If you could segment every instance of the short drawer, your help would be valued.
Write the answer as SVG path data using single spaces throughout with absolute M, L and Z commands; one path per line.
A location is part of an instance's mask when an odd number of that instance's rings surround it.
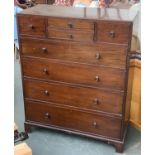
M 83 41 L 88 42 L 86 41 L 90 42 L 88 41 L 92 42 L 94 38 L 94 34 L 93 31 L 73 31 L 65 30 L 51 29 L 51 31 L 48 31 L 48 37 L 50 38 L 61 39 L 77 41 Z
M 46 1 L 48 0 L 33 0 L 33 3 L 38 4 L 46 4 Z
M 115 91 L 110 91 L 102 89 L 90 88 L 80 87 L 72 85 L 70 85 L 55 83 L 40 82 L 37 80 L 24 79 L 24 94 L 25 98 L 27 98 L 35 100 L 39 100 L 44 101 L 58 103 L 56 104 L 71 106 L 92 111 L 101 112 L 106 112 L 116 114 L 118 114 L 120 117 L 122 113 L 123 96 L 123 93 L 122 93 Z
M 47 58 L 56 59 L 67 61 L 85 63 L 101 65 L 118 68 L 124 68 L 126 67 L 126 63 L 127 47 L 118 45 L 103 44 L 101 45 L 92 44 L 68 42 L 69 41 L 56 41 L 40 40 L 27 38 L 23 38 L 20 40 L 21 46 L 21 54 L 24 56 L 30 56 Z
M 48 30 L 49 32 L 53 30 L 50 30 L 54 28 L 61 29 L 71 29 L 69 30 L 77 29 L 92 30 L 94 30 L 94 24 L 93 22 L 84 20 L 70 19 L 66 18 L 68 19 L 53 18 L 48 18 Z
M 25 35 L 34 36 L 41 37 L 45 37 L 45 19 L 44 17 L 34 16 L 30 15 L 32 16 L 24 15 L 20 15 L 18 16 L 18 20 L 19 34 L 21 35 Z
M 39 123 L 46 125 L 63 128 L 70 130 L 80 131 L 85 133 L 89 133 L 95 135 L 99 135 L 107 137 L 111 137 L 115 139 L 119 139 L 120 137 L 121 123 L 121 119 L 108 116 L 94 114 L 92 113 L 88 113 L 76 110 L 69 109 L 61 107 L 54 106 L 47 104 L 42 104 L 38 102 L 26 101 L 25 105 L 26 111 L 26 119 L 27 121 L 31 121 Z
M 117 22 L 100 21 L 102 22 L 98 22 L 97 27 L 97 41 L 104 42 L 114 43 L 123 44 L 128 44 L 131 39 L 131 36 L 130 36 L 132 28 L 132 24 L 127 22 Z
M 46 80 L 62 81 L 63 82 L 80 84 L 85 85 L 100 87 L 106 87 L 120 90 L 124 90 L 124 84 L 125 74 L 126 72 L 124 70 L 116 69 L 105 67 L 100 67 L 89 65 L 85 65 L 74 63 L 63 63 L 63 62 L 46 59 L 28 58 L 23 58 L 22 60 L 22 64 L 24 76 L 26 76 L 38 78 Z

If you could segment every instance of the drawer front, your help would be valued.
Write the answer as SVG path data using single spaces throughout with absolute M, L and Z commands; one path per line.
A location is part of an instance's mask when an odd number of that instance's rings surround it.
M 25 15 L 23 16 L 18 16 L 19 30 L 19 34 L 23 35 L 27 35 L 41 37 L 45 37 L 45 19 L 44 17 L 32 16 Z
M 21 53 L 25 56 L 30 56 L 48 58 L 57 59 L 61 60 L 77 62 L 95 64 L 101 65 L 118 68 L 124 68 L 126 67 L 126 63 L 127 47 L 115 45 L 104 44 L 100 45 L 88 44 L 77 43 L 64 41 L 65 42 L 54 41 L 40 40 L 25 38 L 20 39 L 21 45 Z
M 102 87 L 106 87 L 120 90 L 124 90 L 124 86 L 125 72 L 124 70 L 108 68 L 104 67 L 99 67 L 88 65 L 84 65 L 73 63 L 61 63 L 58 61 L 51 60 L 47 59 L 24 58 L 22 61 L 24 77 L 25 76 L 40 78 L 46 80 L 50 80 L 66 82 L 71 83 L 82 84 L 91 86 Z
M 103 21 L 105 22 L 98 22 L 97 27 L 97 40 L 103 42 L 117 43 L 122 44 L 128 44 L 130 40 L 130 34 L 132 26 L 131 23 L 127 23 L 113 22 L 107 22 Z
M 77 87 L 73 85 L 67 85 L 63 84 L 53 83 L 40 82 L 36 80 L 31 80 L 25 79 L 24 82 L 24 94 L 26 98 L 34 99 L 39 100 L 57 103 L 63 105 L 67 105 L 80 108 L 83 109 L 88 109 L 94 111 L 98 111 L 102 112 L 102 111 L 111 113 L 120 114 L 122 113 L 123 95 L 123 93 L 108 91 L 101 89 L 78 87 Z
M 83 41 L 88 42 L 86 41 L 90 42 L 88 41 L 92 42 L 94 37 L 94 33 L 89 31 L 73 31 L 63 30 L 53 29 L 50 31 L 48 31 L 48 37 L 50 38 L 61 39 L 77 41 Z
M 65 19 L 53 18 L 49 18 L 48 21 L 48 30 L 49 32 L 52 31 L 53 28 L 63 29 L 67 29 L 71 30 L 76 29 L 91 30 L 94 30 L 94 23 L 90 21 L 83 20 L 69 19 Z
M 48 0 L 33 0 L 33 3 L 38 4 L 46 4 L 47 2 L 46 1 Z
M 118 139 L 120 138 L 121 120 L 121 119 L 111 117 L 107 116 L 93 114 L 89 113 L 85 113 L 80 111 L 68 109 L 66 108 L 58 107 L 46 104 L 42 104 L 38 102 L 34 102 L 26 101 L 26 117 L 27 121 L 32 121 L 47 125 L 50 125 L 58 127 L 62 127 L 66 129 L 73 130 L 81 131 L 86 133 L 95 134 Z

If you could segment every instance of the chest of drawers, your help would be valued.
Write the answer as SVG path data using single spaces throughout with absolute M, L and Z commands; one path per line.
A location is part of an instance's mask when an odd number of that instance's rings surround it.
M 126 102 L 127 90 L 129 59 L 129 54 L 132 30 L 132 21 L 128 20 L 123 20 L 120 16 L 115 19 L 109 16 L 103 15 L 106 9 L 70 8 L 44 5 L 39 5 L 25 10 L 18 15 L 18 25 L 22 74 L 25 111 L 25 130 L 30 131 L 31 126 L 36 126 L 54 129 L 90 137 L 106 141 L 115 146 L 118 152 L 122 152 L 129 115 L 129 109 L 130 105 Z

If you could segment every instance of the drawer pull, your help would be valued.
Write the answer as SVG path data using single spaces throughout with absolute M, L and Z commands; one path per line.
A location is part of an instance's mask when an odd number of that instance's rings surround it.
M 43 47 L 42 50 L 45 54 L 47 52 L 47 48 Z
M 115 32 L 114 31 L 110 31 L 109 34 L 111 38 L 115 38 Z
M 68 35 L 70 39 L 73 39 L 73 35 L 71 34 Z
M 31 23 L 29 26 L 28 24 L 28 28 L 32 30 L 34 29 L 34 27 Z
M 98 83 L 100 80 L 99 76 L 95 76 L 95 79 Z
M 48 112 L 46 114 L 45 112 L 44 118 L 46 119 L 50 119 L 50 116 Z
M 69 28 L 73 28 L 73 24 L 71 23 L 69 23 L 67 24 Z
M 44 91 L 45 95 L 49 95 L 49 94 L 48 90 L 46 90 Z
M 100 57 L 100 53 L 96 53 L 96 59 L 98 59 L 99 61 Z
M 44 74 L 48 74 L 48 72 L 47 68 L 44 68 L 43 71 Z
M 97 127 L 97 123 L 95 122 L 93 122 L 93 127 L 96 128 Z
M 99 102 L 98 98 L 95 98 L 94 100 L 94 104 L 97 105 L 99 104 Z

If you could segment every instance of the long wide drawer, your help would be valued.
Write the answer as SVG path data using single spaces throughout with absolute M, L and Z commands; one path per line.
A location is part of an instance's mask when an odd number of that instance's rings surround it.
M 120 114 L 122 114 L 123 94 L 124 93 L 114 92 L 110 91 L 101 89 L 91 88 L 78 87 L 73 85 L 68 85 L 64 84 L 54 83 L 40 82 L 37 80 L 24 79 L 24 94 L 25 98 L 33 99 L 35 100 L 39 100 L 56 103 L 63 105 L 66 105 L 88 110 L 92 111 L 105 112 L 122 115 Z
M 91 44 L 78 43 L 65 41 L 54 41 L 34 39 L 26 38 L 21 38 L 20 42 L 21 44 L 21 54 L 24 56 L 30 56 L 47 58 L 58 59 L 67 61 L 71 61 L 85 63 L 95 64 L 108 66 L 118 68 L 124 68 L 126 67 L 126 63 L 127 47 L 123 46 L 106 44 L 99 45 Z
M 125 73 L 127 73 L 123 70 L 110 68 L 102 67 L 98 67 L 90 65 L 83 65 L 75 63 L 63 63 L 63 62 L 46 59 L 30 58 L 23 58 L 22 61 L 23 70 L 24 76 L 32 77 L 46 80 L 63 81 L 61 82 L 73 83 L 91 86 L 100 87 L 106 87 L 114 89 L 123 90 L 124 90 L 124 85 Z
M 121 119 L 108 116 L 104 115 L 99 115 L 91 113 L 85 113 L 81 111 L 54 106 L 47 104 L 43 104 L 38 102 L 26 101 L 25 105 L 26 111 L 26 120 L 28 121 L 32 121 L 47 125 L 50 125 L 66 129 L 79 131 L 96 135 L 101 135 L 107 137 L 111 137 L 117 139 L 121 138 L 120 137 L 121 123 Z

